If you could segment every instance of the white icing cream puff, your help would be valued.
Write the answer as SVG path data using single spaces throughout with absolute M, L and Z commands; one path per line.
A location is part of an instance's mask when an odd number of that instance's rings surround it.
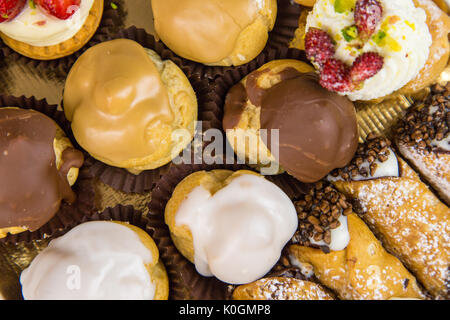
M 295 208 L 288 196 L 277 186 L 259 175 L 243 174 L 234 177 L 228 184 L 213 194 L 202 185 L 196 187 L 187 194 L 179 206 L 175 218 L 175 226 L 187 226 L 192 234 L 194 251 L 194 260 L 197 271 L 204 276 L 214 276 L 224 282 L 232 284 L 243 284 L 252 282 L 260 278 L 270 271 L 279 259 L 283 248 L 292 237 L 297 228 L 298 220 Z
M 22 286 L 23 298 L 33 300 L 65 300 L 92 299 L 96 300 L 111 299 L 134 299 L 151 300 L 155 298 L 158 279 L 149 272 L 150 268 L 158 263 L 159 256 L 155 256 L 156 246 L 149 236 L 145 234 L 150 240 L 141 237 L 140 232 L 145 233 L 138 228 L 119 223 L 102 221 L 94 221 L 79 225 L 60 238 L 52 240 L 47 247 L 34 259 L 29 267 L 22 272 L 20 279 Z

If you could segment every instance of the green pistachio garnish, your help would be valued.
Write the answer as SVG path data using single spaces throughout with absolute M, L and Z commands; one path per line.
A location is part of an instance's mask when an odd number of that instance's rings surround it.
M 31 9 L 36 9 L 36 4 L 35 6 L 34 0 L 29 0 L 29 5 Z
M 115 3 L 111 3 L 112 10 L 113 9 L 115 10 L 118 9 L 118 7 Z
M 380 46 L 384 45 L 384 41 L 382 41 L 386 38 L 387 34 L 385 31 L 382 30 L 373 36 L 373 38 L 374 42 L 378 45 Z
M 355 8 L 356 4 L 356 0 L 335 0 L 334 6 L 335 12 L 340 13 L 344 13 L 352 11 Z
M 344 38 L 347 42 L 351 42 L 353 40 L 357 38 L 358 32 L 357 27 L 355 26 L 350 26 L 345 28 L 341 31 Z

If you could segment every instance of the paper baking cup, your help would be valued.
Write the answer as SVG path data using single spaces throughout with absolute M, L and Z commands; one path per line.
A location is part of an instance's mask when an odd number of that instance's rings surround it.
M 276 22 L 273 30 L 269 33 L 269 37 L 265 49 L 270 48 L 288 48 L 295 35 L 295 31 L 298 27 L 298 23 L 303 7 L 290 0 L 278 0 L 278 5 Z M 226 72 L 235 68 L 234 66 L 229 67 L 209 66 L 199 63 L 178 57 L 182 65 L 183 70 L 187 71 L 191 74 L 195 74 L 202 78 L 213 80 L 221 76 Z
M 212 97 L 210 96 L 211 88 L 208 81 L 200 78 L 197 74 L 193 74 L 189 72 L 189 68 L 183 68 L 183 60 L 177 57 L 160 42 L 156 41 L 154 37 L 146 32 L 146 30 L 133 27 L 119 31 L 117 34 L 103 38 L 101 42 L 110 40 L 123 38 L 133 40 L 137 42 L 146 48 L 151 49 L 158 53 L 163 60 L 171 60 L 184 70 L 196 94 L 198 102 L 198 120 L 203 122 L 203 130 L 214 128 L 221 129 L 221 109 L 215 104 L 211 102 Z M 151 170 L 147 170 L 138 175 L 131 174 L 127 170 L 107 165 L 89 156 L 87 161 L 90 165 L 92 175 L 99 178 L 102 182 L 112 187 L 117 190 L 129 193 L 141 193 L 151 191 L 158 180 L 170 167 L 170 163 L 162 167 Z M 93 42 L 89 45 L 94 45 L 98 42 Z
M 157 184 L 152 193 L 152 199 L 149 205 L 148 221 L 147 230 L 155 241 L 159 249 L 161 257 L 165 265 L 169 275 L 170 283 L 170 295 L 172 299 L 181 300 L 221 300 L 229 298 L 228 284 L 224 283 L 213 277 L 203 277 L 196 270 L 194 265 L 181 255 L 175 246 L 171 238 L 169 229 L 164 220 L 164 214 L 166 205 L 170 198 L 176 186 L 186 177 L 195 172 L 204 170 L 209 171 L 217 169 L 226 169 L 234 171 L 245 169 L 250 170 L 247 166 L 235 164 L 236 165 L 208 165 L 204 164 L 194 165 L 173 165 L 170 169 L 160 180 Z M 278 185 L 293 200 L 308 191 L 308 186 L 287 175 L 281 175 L 266 178 Z
M 75 184 L 72 188 L 77 195 L 77 199 L 75 203 L 70 205 L 63 201 L 62 202 L 59 210 L 51 220 L 39 229 L 33 232 L 27 231 L 13 235 L 9 234 L 6 238 L 0 239 L 0 242 L 5 243 L 13 244 L 30 241 L 44 239 L 76 223 L 85 217 L 92 215 L 95 209 L 95 195 L 93 185 L 93 177 L 89 172 L 89 167 L 86 163 L 80 169 L 78 178 Z M 53 119 L 61 128 L 66 134 L 73 144 L 74 141 L 70 129 L 70 124 L 65 118 L 63 112 L 57 110 L 57 105 L 50 105 L 44 100 L 37 100 L 32 97 L 28 98 L 23 96 L 22 97 L 4 96 L 0 96 L 0 108 L 7 107 L 18 107 L 24 109 L 32 109 L 42 113 Z
M 103 12 L 100 24 L 96 31 L 90 40 L 79 50 L 67 56 L 58 59 L 50 60 L 37 60 L 22 55 L 10 48 L 0 39 L 0 54 L 13 60 L 18 61 L 24 64 L 28 64 L 34 68 L 41 67 L 45 69 L 59 70 L 62 72 L 68 72 L 75 61 L 86 49 L 91 42 L 97 42 L 112 33 L 117 32 L 118 28 L 117 26 L 120 25 L 120 18 L 118 12 L 111 7 L 112 0 L 105 0 Z

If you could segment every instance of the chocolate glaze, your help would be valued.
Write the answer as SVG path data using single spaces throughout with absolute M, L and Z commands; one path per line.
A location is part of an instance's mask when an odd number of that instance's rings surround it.
M 225 107 L 224 129 L 233 129 L 239 121 L 248 98 L 254 105 L 261 107 L 261 129 L 279 129 L 279 145 L 272 144 L 269 138 L 267 144 L 268 148 L 279 148 L 279 163 L 287 172 L 303 182 L 309 183 L 318 181 L 327 175 L 331 170 L 345 166 L 350 162 L 356 151 L 358 143 L 358 136 L 356 114 L 354 106 L 350 100 L 335 93 L 327 91 L 318 83 L 316 74 L 311 73 L 303 74 L 292 68 L 286 68 L 278 74 L 282 81 L 268 89 L 263 89 L 257 85 L 257 77 L 269 70 L 256 71 L 247 78 L 245 87 L 241 84 L 236 85 L 228 94 Z
M 0 112 L 0 228 L 17 227 L 24 227 L 31 231 L 38 229 L 52 218 L 58 210 L 63 199 L 70 203 L 74 202 L 76 197 L 67 180 L 67 174 L 71 167 L 81 167 L 83 160 L 83 156 L 81 152 L 71 148 L 64 150 L 62 157 L 62 164 L 59 171 L 56 166 L 56 158 L 53 144 L 56 135 L 57 125 L 53 120 L 38 112 L 29 109 L 0 109 Z

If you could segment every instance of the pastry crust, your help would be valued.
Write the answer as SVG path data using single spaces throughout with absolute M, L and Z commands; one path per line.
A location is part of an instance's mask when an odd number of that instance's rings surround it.
M 138 235 L 143 244 L 150 250 L 153 258 L 152 263 L 147 265 L 146 266 L 151 278 L 155 284 L 155 295 L 153 300 L 167 300 L 169 295 L 169 282 L 167 273 L 163 263 L 162 262 L 159 257 L 159 251 L 155 243 L 151 237 L 147 233 L 141 229 L 135 226 L 129 224 L 125 222 L 115 221 L 111 221 L 129 228 Z
M 436 298 L 448 298 L 448 272 L 450 260 L 450 209 L 437 198 L 420 179 L 419 177 L 402 159 L 398 158 L 400 170 L 400 177 L 381 178 L 364 181 L 338 181 L 334 183 L 338 190 L 342 192 L 347 196 L 356 199 L 360 204 L 364 213 L 362 217 L 377 234 L 387 249 L 398 257 L 415 275 L 424 287 Z
M 403 266 L 399 260 L 387 252 L 366 225 L 355 213 L 348 215 L 348 228 L 350 235 L 350 242 L 344 250 L 325 253 L 319 249 L 297 245 L 289 246 L 289 254 L 300 263 L 306 265 L 312 265 L 315 275 L 321 283 L 337 292 L 341 299 L 352 300 L 383 300 L 393 298 L 418 298 L 423 299 L 424 297 L 417 284 L 414 276 Z
M 11 38 L 0 32 L 0 36 L 5 44 L 7 45 L 15 51 L 27 57 L 38 60 L 52 60 L 64 57 L 70 55 L 79 50 L 90 40 L 97 30 L 100 24 L 104 7 L 104 0 L 95 0 L 91 9 L 89 15 L 81 29 L 70 39 L 56 45 L 39 47 L 28 44 Z
M 448 205 L 450 205 L 450 153 L 442 152 L 440 153 L 419 151 L 415 146 L 409 146 L 402 142 L 397 140 L 396 143 L 400 153 L 420 172 L 426 180 L 439 194 L 446 203 Z
M 193 237 L 190 229 L 185 225 L 176 225 L 176 215 L 181 204 L 185 199 L 196 187 L 201 186 L 213 194 L 215 193 L 227 185 L 234 179 L 242 175 L 247 174 L 258 175 L 252 171 L 242 170 L 234 172 L 229 170 L 213 170 L 211 171 L 198 171 L 188 176 L 177 185 L 173 193 L 166 206 L 165 213 L 165 222 L 168 226 L 170 231 L 171 237 L 175 245 L 182 255 L 194 264 L 194 252 Z
M 55 123 L 56 127 L 56 133 L 53 145 L 56 159 L 56 163 L 57 169 L 61 168 L 63 163 L 61 160 L 63 151 L 69 148 L 73 148 L 73 146 L 69 139 L 66 136 L 63 130 Z M 16 227 L 12 227 L 0 229 L 0 239 L 5 237 L 9 234 L 16 234 L 27 231 L 28 229 L 18 226 Z M 78 177 L 79 172 L 79 168 L 73 167 L 68 171 L 67 178 L 70 186 L 74 185 Z M 11 108 L 18 109 L 20 108 L 12 107 Z
M 378 103 L 383 100 L 397 97 L 399 94 L 404 95 L 412 95 L 419 92 L 423 89 L 434 83 L 447 66 L 450 55 L 450 44 L 448 39 L 448 35 L 450 31 L 450 17 L 443 11 L 431 0 L 413 0 L 416 7 L 422 8 L 426 12 L 427 18 L 426 22 L 430 33 L 432 37 L 432 43 L 427 61 L 425 65 L 417 76 L 403 87 L 396 92 L 384 97 L 372 100 L 371 103 Z M 299 26 L 296 31 L 294 39 L 291 41 L 290 46 L 304 51 L 304 37 L 306 30 L 306 19 L 307 15 L 311 9 L 306 9 L 300 18 L 299 22 Z M 313 6 L 316 0 L 295 0 L 296 2 L 309 7 Z
M 232 297 L 233 300 L 334 300 L 334 298 L 320 285 L 313 282 L 301 280 L 295 278 L 281 277 L 272 277 L 268 278 L 264 278 L 248 284 L 238 286 L 234 291 Z

